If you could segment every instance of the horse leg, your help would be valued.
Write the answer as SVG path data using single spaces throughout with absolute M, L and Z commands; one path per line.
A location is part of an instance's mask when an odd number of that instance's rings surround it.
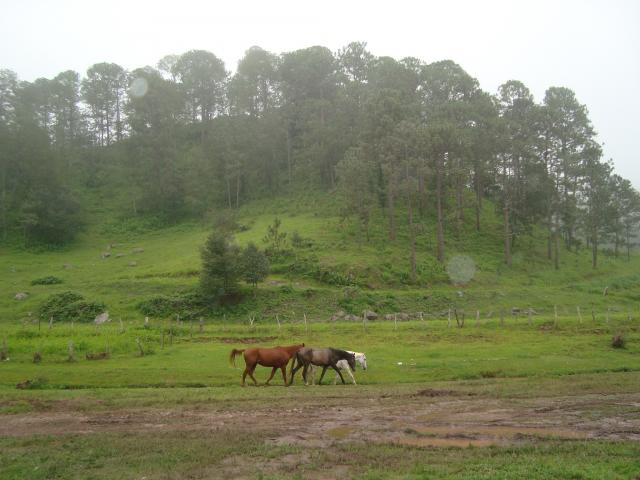
M 306 364 L 305 362 L 302 374 L 305 385 L 306 387 L 308 384 L 307 377 L 309 368 L 309 364 Z
M 277 369 L 277 367 L 273 367 L 269 378 L 265 383 L 265 386 L 268 386 L 275 373 Z
M 337 373 L 340 377 L 340 380 L 341 378 L 343 384 L 345 384 L 344 378 L 343 378 L 339 368 L 334 364 L 331 365 L 331 366 Z M 326 366 L 325 369 L 327 368 Z
M 293 382 L 295 373 L 301 368 L 303 367 L 303 365 L 302 363 L 298 363 L 298 364 L 294 369 L 292 365 L 291 376 L 291 378 L 289 384 L 290 386 Z M 303 375 L 304 377 L 304 372 Z
M 283 376 L 284 384 L 285 387 L 288 386 L 286 374 L 286 364 L 283 366 L 279 368 L 281 368 L 282 376 Z
M 242 375 L 242 379 L 241 386 L 245 387 L 246 385 L 245 381 L 246 377 L 249 372 L 249 368 L 250 367 L 246 366 L 244 371 Z
M 348 374 L 350 375 L 354 385 L 357 385 L 355 378 L 350 368 L 348 368 L 347 371 Z
M 253 365 L 249 370 L 247 373 L 253 381 L 255 386 L 259 385 L 253 374 L 254 371 L 256 367 L 256 365 Z
M 337 373 L 334 377 L 333 385 L 337 385 L 336 384 L 339 377 Z
M 322 384 L 322 380 L 325 374 L 328 367 L 329 366 L 324 366 L 323 369 L 318 385 L 320 385 Z

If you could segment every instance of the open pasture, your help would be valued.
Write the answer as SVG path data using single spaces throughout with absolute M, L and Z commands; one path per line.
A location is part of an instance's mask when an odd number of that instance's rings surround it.
M 534 316 L 531 325 L 526 317 L 501 319 L 468 319 L 463 329 L 445 320 L 353 323 L 275 322 L 258 321 L 254 325 L 205 323 L 201 332 L 198 323 L 152 320 L 146 326 L 142 320 L 93 325 L 45 324 L 3 325 L 8 360 L 0 363 L 0 470 L 3 478 L 226 478 L 509 478 L 633 478 L 640 473 L 640 327 L 626 315 L 611 315 L 609 322 L 575 318 Z M 305 387 L 298 375 L 292 387 L 284 388 L 278 372 L 270 387 L 240 387 L 243 359 L 237 358 L 237 369 L 229 366 L 230 349 L 299 343 L 366 351 L 369 370 L 355 370 L 359 385 L 331 385 L 334 375 L 328 372 L 323 386 Z M 611 347 L 612 335 L 622 332 L 626 347 L 618 349 Z M 255 372 L 259 383 L 265 381 L 271 370 L 260 366 Z M 109 353 L 107 359 L 87 360 L 87 354 Z M 32 380 L 27 389 L 16 389 L 16 383 Z M 69 342 L 73 342 L 73 359 L 69 359 Z M 34 364 L 34 352 L 40 352 L 41 360 Z

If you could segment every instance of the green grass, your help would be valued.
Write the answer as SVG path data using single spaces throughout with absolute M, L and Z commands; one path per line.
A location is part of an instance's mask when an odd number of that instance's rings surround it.
M 422 311 L 437 314 L 450 306 L 466 309 L 469 316 L 479 309 L 483 315 L 493 311 L 532 307 L 541 313 L 549 314 L 557 304 L 563 314 L 575 315 L 577 305 L 587 317 L 592 306 L 601 317 L 608 308 L 621 312 L 637 309 L 640 287 L 640 257 L 634 256 L 631 262 L 602 255 L 600 269 L 591 270 L 588 252 L 562 252 L 562 268 L 557 272 L 545 258 L 545 240 L 541 232 L 534 232 L 536 236 L 522 238 L 515 249 L 513 268 L 502 266 L 500 241 L 495 217 L 489 207 L 484 213 L 487 228 L 479 234 L 469 225 L 457 236 L 450 232 L 447 238 L 448 259 L 460 254 L 471 258 L 476 267 L 474 278 L 464 286 L 450 283 L 444 267 L 433 261 L 433 225 L 429 217 L 424 218 L 417 248 L 418 284 L 408 283 L 408 240 L 406 226 L 400 221 L 398 240 L 388 241 L 384 218 L 377 218 L 372 227 L 372 240 L 367 244 L 352 221 L 341 223 L 336 209 L 327 198 L 313 194 L 307 199 L 274 200 L 270 203 L 250 204 L 239 211 L 238 220 L 249 228 L 235 236 L 241 245 L 252 241 L 260 245 L 269 225 L 278 214 L 287 233 L 296 231 L 313 242 L 311 247 L 294 250 L 291 257 L 283 263 L 272 265 L 272 274 L 253 297 L 248 287 L 244 303 L 226 310 L 211 310 L 207 316 L 231 320 L 246 319 L 248 314 L 265 315 L 303 313 L 326 319 L 339 308 L 358 314 L 366 307 L 383 313 Z M 0 247 L 0 324 L 17 322 L 34 314 L 49 295 L 66 291 L 79 292 L 87 301 L 104 302 L 113 318 L 142 318 L 137 305 L 142 301 L 159 295 L 174 296 L 197 289 L 200 264 L 199 250 L 210 230 L 206 223 L 186 223 L 175 226 L 141 233 L 105 231 L 94 224 L 74 244 L 63 249 L 35 253 L 7 246 Z M 328 277 L 353 278 L 358 287 L 328 284 L 315 272 L 326 272 Z M 63 284 L 31 285 L 32 281 L 49 276 L 59 277 Z M 25 291 L 31 295 L 25 301 L 13 300 L 15 293 Z M 110 244 L 114 244 L 109 258 L 100 258 Z M 135 247 L 145 248 L 143 253 L 131 253 Z M 608 296 L 602 295 L 607 286 Z
M 242 472 L 244 478 L 307 478 L 312 475 L 331 475 L 346 467 L 358 478 L 375 479 L 416 479 L 439 478 L 458 479 L 565 478 L 588 479 L 627 479 L 640 472 L 640 446 L 637 442 L 573 441 L 549 441 L 511 447 L 426 449 L 374 444 L 337 444 L 327 449 L 311 449 L 308 457 L 303 457 L 303 448 L 292 446 L 281 447 L 266 445 L 261 434 L 248 436 L 225 432 L 209 435 L 188 432 L 175 434 L 112 434 L 14 439 L 0 439 L 0 471 L 7 480 L 19 479 L 146 478 L 222 478 L 226 469 L 228 477 Z M 278 472 L 262 473 L 272 460 L 285 456 L 305 458 L 294 468 Z
M 359 323 L 310 323 L 307 327 L 302 323 L 285 323 L 280 330 L 275 324 L 239 325 L 209 324 L 203 333 L 199 334 L 197 325 L 153 322 L 147 330 L 141 321 L 122 323 L 114 322 L 99 327 L 80 324 L 43 326 L 39 333 L 37 325 L 4 327 L 8 360 L 0 363 L 0 386 L 10 387 L 26 379 L 44 379 L 44 388 L 71 388 L 165 386 L 228 386 L 237 384 L 241 371 L 228 366 L 230 348 L 240 348 L 244 337 L 257 337 L 262 345 L 304 343 L 309 345 L 330 346 L 366 352 L 373 367 L 360 375 L 362 384 L 394 384 L 501 377 L 529 377 L 640 370 L 640 330 L 636 322 L 613 316 L 609 324 L 588 322 L 580 324 L 574 319 L 562 318 L 555 329 L 549 319 L 537 318 L 530 327 L 524 318 L 501 326 L 498 319 L 484 320 L 477 328 L 473 321 L 461 329 L 447 326 L 447 321 L 436 320 L 399 322 L 397 330 L 393 322 L 370 322 L 365 326 Z M 611 336 L 617 331 L 624 332 L 628 347 L 622 349 L 611 348 Z M 111 357 L 105 360 L 85 360 L 85 354 L 108 351 Z M 73 342 L 75 361 L 68 361 L 69 342 Z M 32 363 L 35 351 L 43 355 L 40 363 Z M 140 357 L 136 339 L 140 340 L 145 355 Z
M 154 323 L 146 330 L 141 322 L 126 322 L 122 333 L 118 323 L 97 327 L 86 325 L 57 325 L 37 331 L 37 324 L 5 326 L 9 360 L 0 363 L 0 416 L 69 410 L 88 413 L 158 409 L 249 412 L 270 404 L 286 411 L 305 405 L 317 409 L 326 396 L 352 403 L 387 395 L 413 395 L 423 387 L 469 393 L 477 399 L 503 398 L 513 403 L 535 397 L 637 393 L 640 382 L 640 329 L 624 317 L 611 317 L 609 325 L 561 317 L 555 329 L 549 318 L 536 318 L 530 327 L 524 319 L 501 326 L 497 318 L 459 329 L 442 320 L 399 322 L 397 331 L 393 322 L 350 323 L 286 323 L 282 326 L 208 324 L 201 335 L 195 326 L 192 339 L 190 325 L 174 325 L 173 343 L 160 346 L 160 326 Z M 250 478 L 306 478 L 320 475 L 338 465 L 352 478 L 390 479 L 395 478 L 631 478 L 640 473 L 638 442 L 622 441 L 535 439 L 510 445 L 481 448 L 419 448 L 400 445 L 342 442 L 318 450 L 291 446 L 275 446 L 266 441 L 270 432 L 217 431 L 205 434 L 179 430 L 170 432 L 98 433 L 0 438 L 0 477 L 5 478 L 209 478 L 218 476 Z M 284 389 L 278 376 L 271 388 L 240 388 L 241 358 L 237 370 L 228 365 L 229 350 L 247 337 L 260 337 L 263 344 L 287 344 L 302 341 L 315 345 L 330 345 L 366 351 L 370 369 L 357 372 L 359 386 L 302 387 L 299 378 L 294 387 Z M 102 350 L 107 345 L 113 356 L 105 361 L 85 361 L 83 352 Z M 614 350 L 610 345 L 612 331 L 625 331 L 627 348 Z M 41 382 L 36 390 L 16 390 L 14 384 L 27 378 Z M 66 361 L 68 339 L 76 346 L 76 362 Z M 141 338 L 147 354 L 139 358 L 134 338 Z M 37 349 L 44 354 L 41 363 L 32 364 L 32 352 Z M 256 376 L 263 381 L 269 370 L 261 367 Z M 291 470 L 282 459 L 296 463 L 297 467 Z
M 517 239 L 512 268 L 502 265 L 500 225 L 488 201 L 483 212 L 483 231 L 477 234 L 469 220 L 460 233 L 447 230 L 447 258 L 465 254 L 476 266 L 473 278 L 467 285 L 452 284 L 444 267 L 434 262 L 435 227 L 429 214 L 420 220 L 417 248 L 418 282 L 408 282 L 408 231 L 402 210 L 398 209 L 398 240 L 387 239 L 386 220 L 377 211 L 372 222 L 371 241 L 366 242 L 354 221 L 340 222 L 337 199 L 313 193 L 245 205 L 238 213 L 238 221 L 249 228 L 235 236 L 240 245 L 252 241 L 261 246 L 267 227 L 277 214 L 289 236 L 295 231 L 313 243 L 272 267 L 272 273 L 255 294 L 247 288 L 242 304 L 205 312 L 205 332 L 199 333 L 197 324 L 152 316 L 147 329 L 138 303 L 159 296 L 179 296 L 196 290 L 200 265 L 199 249 L 210 231 L 209 222 L 188 222 L 160 229 L 151 219 L 117 215 L 127 202 L 102 192 L 86 196 L 92 223 L 73 245 L 55 250 L 28 251 L 8 244 L 0 247 L 0 349 L 5 343 L 8 360 L 0 362 L 0 416 L 54 411 L 64 404 L 85 412 L 133 408 L 248 410 L 267 401 L 287 408 L 319 401 L 326 395 L 355 403 L 365 396 L 383 396 L 390 392 L 411 395 L 425 387 L 474 393 L 481 398 L 525 399 L 540 396 L 639 392 L 640 378 L 640 257 L 635 254 L 629 262 L 602 254 L 600 268 L 592 271 L 588 252 L 561 252 L 561 269 L 556 272 L 546 258 L 544 232 Z M 347 442 L 307 453 L 298 447 L 265 446 L 265 432 L 244 436 L 235 431 L 209 435 L 194 432 L 120 433 L 0 438 L 0 478 L 214 478 L 225 461 L 245 466 L 234 472 L 246 478 L 317 478 L 337 464 L 357 478 L 632 478 L 640 473 L 638 442 L 586 441 L 543 439 L 505 447 L 432 449 Z M 235 369 L 228 365 L 229 350 L 243 347 L 246 336 L 263 345 L 304 343 L 366 351 L 371 369 L 357 372 L 358 389 L 337 385 L 308 390 L 299 385 L 284 390 L 277 375 L 271 388 L 239 388 L 242 360 Z M 90 302 L 105 302 L 113 321 L 101 326 L 83 324 L 37 319 L 38 308 L 51 294 L 73 290 Z M 360 323 L 326 322 L 337 309 L 357 314 L 366 308 L 381 313 L 424 312 L 425 321 Z M 247 467 L 246 455 L 258 466 L 289 455 L 304 460 L 298 472 Z M 448 327 L 448 308 L 466 313 L 465 328 Z M 526 316 L 512 317 L 511 307 L 536 309 L 530 326 Z M 611 337 L 619 332 L 625 335 L 626 348 L 611 348 Z M 85 355 L 108 351 L 109 359 L 89 361 Z M 34 389 L 17 390 L 16 383 L 33 380 Z M 62 280 L 61 284 L 35 281 L 52 276 Z M 260 367 L 256 378 L 265 380 L 269 370 Z M 29 292 L 27 300 L 14 300 L 15 293 Z M 68 361 L 69 342 L 73 342 L 74 361 Z M 111 258 L 100 258 L 110 244 Z M 356 285 L 340 285 L 345 278 L 351 278 Z M 36 351 L 43 357 L 39 363 L 32 362 Z M 256 317 L 256 325 L 248 326 L 248 316 Z M 146 354 L 140 357 L 136 339 Z

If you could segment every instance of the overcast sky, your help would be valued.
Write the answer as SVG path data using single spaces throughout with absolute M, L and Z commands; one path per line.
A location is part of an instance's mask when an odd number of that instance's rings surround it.
M 640 123 L 637 119 L 640 104 L 640 0 L 610 0 L 462 1 L 333 1 L 235 1 L 93 0 L 5 1 L 0 8 L 0 67 L 15 71 L 20 79 L 51 78 L 63 70 L 72 69 L 83 74 L 91 64 L 105 61 L 117 63 L 128 69 L 155 64 L 165 54 L 179 54 L 191 49 L 207 49 L 225 61 L 228 70 L 233 70 L 246 49 L 254 45 L 279 53 L 321 44 L 335 51 L 352 41 L 366 41 L 372 54 L 397 58 L 413 56 L 428 62 L 451 58 L 478 80 L 484 90 L 495 93 L 499 85 L 510 79 L 522 80 L 540 102 L 548 86 L 563 86 L 572 89 L 581 103 L 587 105 L 607 158 L 613 158 L 617 171 L 640 189 L 640 166 L 635 141 L 640 139 Z

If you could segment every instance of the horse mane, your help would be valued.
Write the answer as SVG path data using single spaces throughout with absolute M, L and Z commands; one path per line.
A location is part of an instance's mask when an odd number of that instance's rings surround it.
M 298 352 L 297 351 L 306 346 L 305 345 L 304 343 L 301 344 L 292 345 L 288 346 L 278 347 L 276 348 L 281 348 L 285 350 L 290 353 L 294 354 Z
M 355 353 L 339 349 L 333 348 L 331 348 L 329 349 L 340 354 L 341 356 L 346 357 L 352 355 L 355 357 Z

